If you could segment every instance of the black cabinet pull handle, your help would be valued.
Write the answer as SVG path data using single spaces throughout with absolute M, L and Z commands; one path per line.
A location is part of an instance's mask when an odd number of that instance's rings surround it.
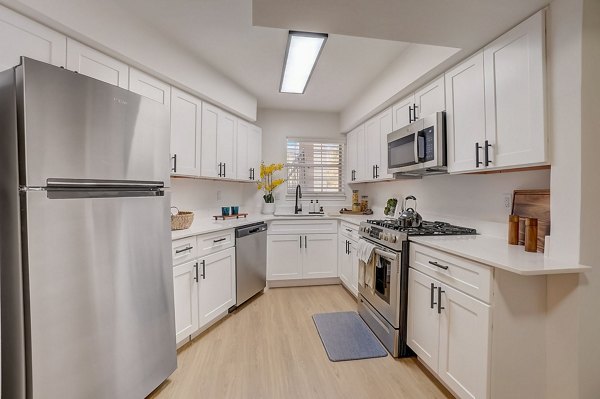
M 220 163 L 218 164 L 219 168 L 218 176 L 221 177 L 222 175 L 222 163 Z
M 434 295 L 436 288 L 434 284 L 435 283 L 431 283 L 430 288 L 430 308 L 433 309 L 436 304 L 436 303 L 434 300 Z
M 198 274 L 198 262 L 196 262 L 194 266 L 195 270 L 195 275 L 194 279 L 197 283 L 199 281 Z
M 205 279 L 206 279 L 206 275 L 205 268 L 206 265 L 205 260 L 202 260 L 202 278 Z
M 177 171 L 177 154 L 172 154 L 174 155 L 170 158 L 173 160 L 173 168 L 170 170 L 174 173 L 178 172 Z
M 307 249 L 307 236 L 304 237 L 305 239 L 304 243 L 305 241 L 305 249 Z
M 216 243 L 224 241 L 228 238 L 224 237 L 219 239 L 213 240 L 213 243 Z
M 302 249 L 302 236 L 299 236 L 300 241 L 300 245 L 299 243 L 300 246 L 300 249 Z
M 413 107 L 413 122 L 417 120 L 417 116 L 416 111 L 418 106 L 415 104 Z
M 223 177 L 226 177 L 226 163 L 223 163 Z
M 483 147 L 481 146 L 480 146 L 478 142 L 476 144 L 475 142 L 476 156 L 476 168 L 479 168 L 479 164 L 480 165 L 483 163 L 480 161 L 479 154 L 479 150 Z
M 485 140 L 484 146 L 485 146 L 484 158 L 484 162 L 486 167 L 490 164 L 492 163 L 489 159 L 489 148 L 493 146 L 490 144 L 489 144 L 488 140 Z
M 445 292 L 441 287 L 438 287 L 438 303 L 437 301 L 438 314 L 441 314 L 441 310 L 445 309 L 445 307 L 441 306 L 441 294 Z
M 188 247 L 181 249 L 175 251 L 176 255 L 177 254 L 189 251 L 194 248 L 192 247 L 194 246 L 188 246 Z
M 412 106 L 409 105 L 409 111 L 408 109 L 409 115 L 409 123 L 412 123 Z
M 379 178 L 379 174 L 378 172 L 379 166 L 377 165 L 375 165 L 375 177 L 376 179 Z
M 429 265 L 430 264 L 439 268 L 444 269 L 442 270 L 446 270 L 450 267 L 448 266 L 439 264 L 438 262 L 434 261 L 429 261 Z

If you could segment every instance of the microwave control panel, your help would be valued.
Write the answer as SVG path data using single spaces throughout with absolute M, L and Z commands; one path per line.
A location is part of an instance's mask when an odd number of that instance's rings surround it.
M 434 126 L 430 126 L 422 130 L 418 133 L 418 139 L 419 141 L 418 146 L 418 150 L 419 162 L 425 162 L 430 161 L 435 159 L 435 137 Z

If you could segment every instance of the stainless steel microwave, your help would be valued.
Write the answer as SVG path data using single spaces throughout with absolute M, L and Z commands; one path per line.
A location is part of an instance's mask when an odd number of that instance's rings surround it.
M 393 174 L 397 177 L 415 175 L 447 173 L 446 145 L 445 112 L 435 112 L 387 135 L 388 149 L 388 173 Z

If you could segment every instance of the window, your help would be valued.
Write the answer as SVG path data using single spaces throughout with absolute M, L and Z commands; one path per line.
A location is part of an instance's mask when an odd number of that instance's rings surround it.
M 344 197 L 343 178 L 343 143 L 321 139 L 295 138 L 287 138 L 287 195 L 295 195 L 295 190 L 298 183 L 302 188 L 303 195 L 325 197 L 340 197 Z

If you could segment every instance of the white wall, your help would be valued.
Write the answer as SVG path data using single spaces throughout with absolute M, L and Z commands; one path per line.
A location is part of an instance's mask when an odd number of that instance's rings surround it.
M 117 2 L 88 0 L 72 1 L 50 0 L 0 0 L 4 4 L 29 17 L 49 26 L 127 63 L 147 72 L 228 110 L 248 120 L 256 120 L 257 98 L 213 68 L 203 60 L 192 55 L 186 50 L 175 43 L 166 39 L 163 35 L 132 15 L 128 14 L 125 8 L 119 7 Z
M 382 110 L 396 101 L 401 99 L 407 89 L 413 90 L 417 81 L 424 77 L 434 78 L 427 74 L 433 70 L 442 70 L 443 63 L 459 52 L 459 49 L 454 48 L 426 45 L 409 45 L 391 65 L 385 69 L 381 75 L 357 98 L 352 101 L 340 114 L 340 131 L 345 132 L 349 131 L 376 113 Z
M 345 141 L 345 135 L 340 134 L 339 121 L 339 114 L 328 112 L 292 111 L 259 108 L 258 112 L 257 123 L 263 130 L 262 143 L 262 149 L 263 159 L 266 164 L 275 163 L 286 163 L 286 137 L 307 137 L 332 139 Z M 283 204 L 285 200 L 285 192 L 286 188 L 284 183 L 276 192 L 276 203 Z M 319 201 L 325 205 L 332 206 L 344 206 L 348 201 Z
M 171 205 L 177 207 L 181 210 L 192 210 L 197 212 L 196 217 L 208 218 L 221 213 L 220 206 L 240 206 L 240 212 L 256 213 L 258 209 L 255 197 L 256 189 L 256 185 L 252 183 L 227 182 L 214 180 L 183 178 L 171 178 Z
M 582 54 L 582 107 L 581 111 L 582 121 L 582 137 L 581 172 L 582 176 L 581 201 L 580 259 L 581 263 L 592 266 L 593 270 L 582 276 L 580 289 L 581 293 L 579 312 L 579 360 L 579 376 L 580 398 L 589 399 L 600 397 L 600 379 L 597 374 L 600 369 L 600 345 L 598 341 L 600 334 L 600 314 L 597 309 L 600 304 L 600 248 L 598 234 L 598 226 L 600 226 L 600 179 L 598 175 L 598 153 L 600 147 L 600 79 L 598 75 L 600 68 L 600 0 L 585 0 L 583 11 Z
M 414 195 L 417 199 L 417 210 L 425 219 L 430 220 L 440 218 L 445 221 L 452 221 L 476 228 L 482 233 L 504 237 L 506 233 L 506 225 L 510 209 L 505 208 L 504 195 L 512 195 L 513 190 L 520 189 L 548 189 L 550 184 L 550 170 L 537 170 L 531 171 L 478 175 L 472 174 L 428 176 L 418 180 L 397 180 L 393 182 L 388 182 L 361 184 L 352 185 L 354 189 L 359 189 L 361 195 L 368 195 L 371 208 L 377 213 L 382 212 L 388 198 L 403 198 L 409 195 Z

